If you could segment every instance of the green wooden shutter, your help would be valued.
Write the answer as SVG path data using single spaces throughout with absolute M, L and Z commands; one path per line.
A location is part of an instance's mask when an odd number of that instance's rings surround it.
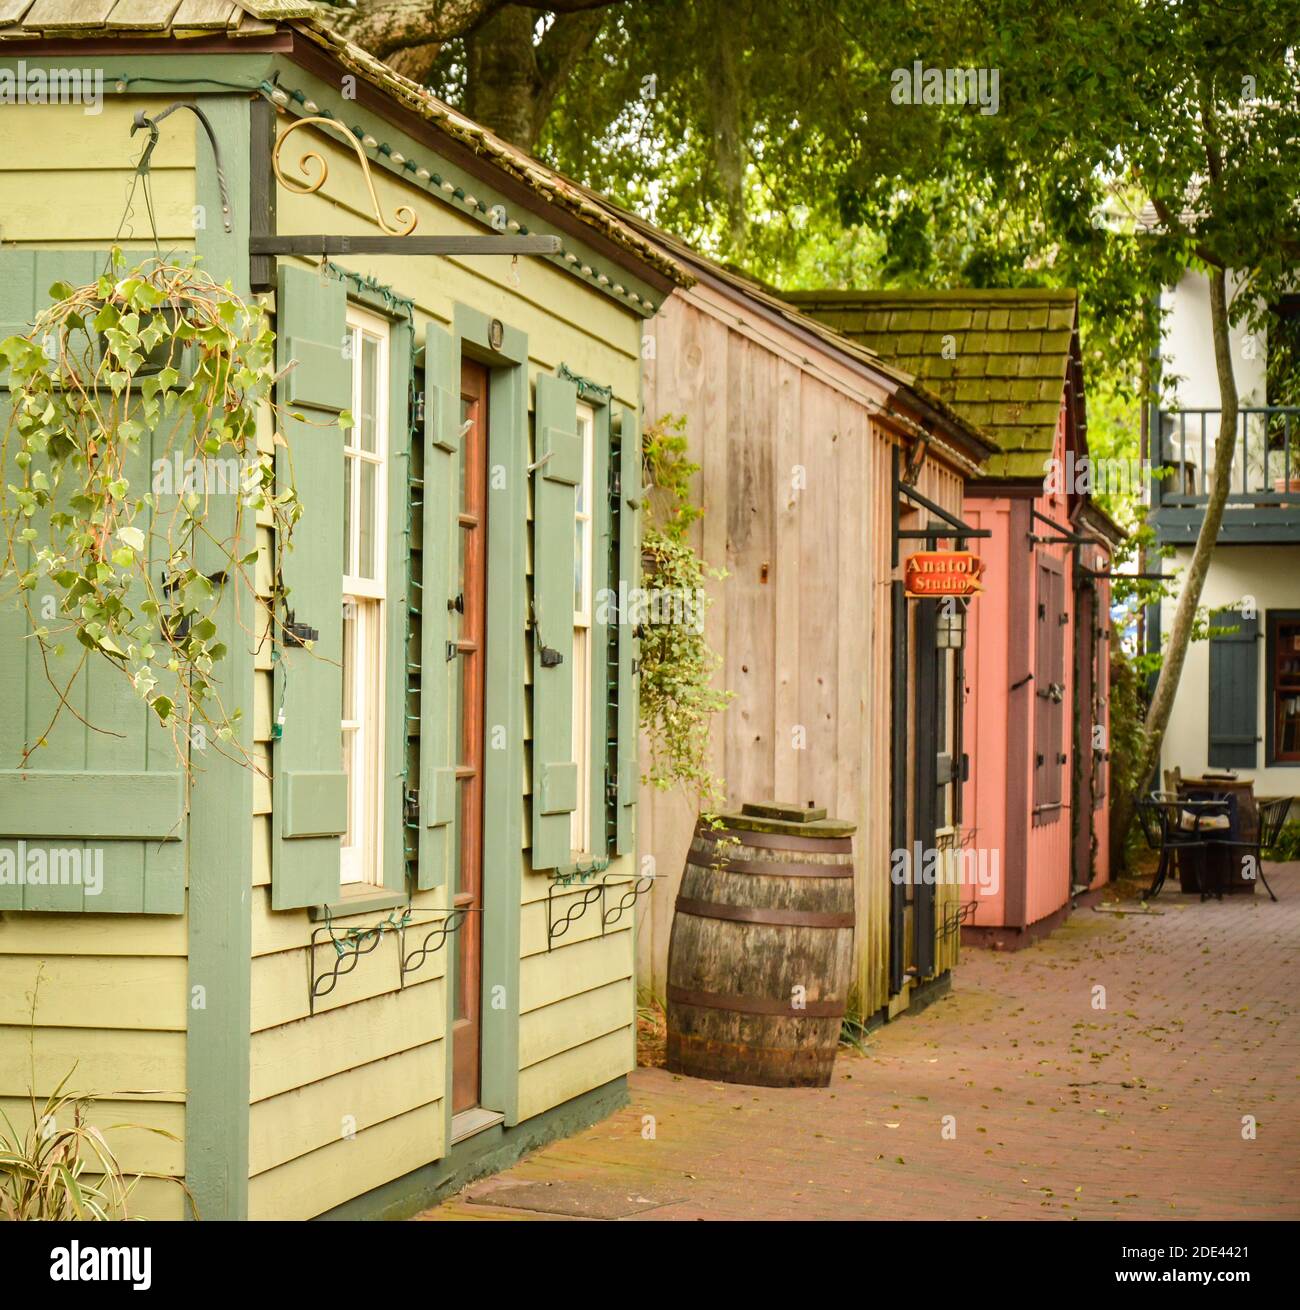
M 92 654 L 68 692 L 72 712 L 64 709 L 46 744 L 30 757 L 30 768 L 18 769 L 23 748 L 42 735 L 54 714 L 58 695 L 45 671 L 24 610 L 11 593 L 0 600 L 0 910 L 178 914 L 184 911 L 186 834 L 184 781 L 169 730 L 164 728 L 115 667 Z M 108 266 L 105 251 L 24 251 L 0 250 L 0 338 L 27 333 L 37 312 L 50 303 L 49 287 L 58 280 L 87 286 Z M 166 430 L 129 457 L 124 471 L 134 491 L 150 489 L 153 460 L 165 451 Z M 64 657 L 51 656 L 50 676 L 63 688 L 85 651 L 69 639 Z M 8 380 L 0 381 L 0 424 L 8 426 Z M 70 349 L 79 355 L 85 343 L 72 342 Z M 0 596 L 12 590 L 0 580 Z
M 343 434 L 333 417 L 351 404 L 351 367 L 342 354 L 346 327 L 346 293 L 343 284 L 292 266 L 280 266 L 277 297 L 277 366 L 282 370 L 294 363 L 277 388 L 287 449 L 277 449 L 277 478 L 295 483 L 304 512 L 294 529 L 293 548 L 280 556 L 281 578 L 287 594 L 278 619 L 281 625 L 292 621 L 318 631 L 311 650 L 287 640 L 283 629 L 276 632 L 275 706 L 282 733 L 274 745 L 272 904 L 276 910 L 336 901 L 340 886 L 340 835 L 346 831 L 347 786 L 342 767 L 341 716 L 342 700 Z
M 1211 637 L 1209 671 L 1208 762 L 1211 766 L 1233 768 L 1257 768 L 1258 714 L 1258 617 L 1245 617 L 1234 611 L 1226 611 L 1212 618 L 1214 626 L 1236 626 L 1235 633 Z
M 573 747 L 573 641 L 576 487 L 582 476 L 583 451 L 576 420 L 577 389 L 572 381 L 544 374 L 537 377 L 535 410 L 534 535 L 532 626 L 532 867 L 539 869 L 556 868 L 571 859 L 571 815 L 577 804 L 578 770 Z
M 425 403 L 423 505 L 423 576 L 421 593 L 419 831 L 418 888 L 425 889 L 441 885 L 445 879 L 456 810 L 457 788 L 451 738 L 458 660 L 448 658 L 448 644 L 452 639 L 449 611 L 453 584 L 451 561 L 456 551 L 456 456 L 459 446 L 459 403 L 458 362 L 454 341 L 449 331 L 430 323 L 425 338 Z
M 639 763 L 639 721 L 637 699 L 637 637 L 625 607 L 618 619 L 618 753 L 616 854 L 632 853 L 635 849 L 635 809 L 640 780 Z M 620 436 L 618 513 L 619 517 L 619 578 L 612 584 L 616 593 L 629 595 L 640 583 L 640 513 L 642 498 L 642 459 L 641 436 L 635 412 L 622 406 L 618 413 Z M 619 586 L 626 583 L 625 593 Z

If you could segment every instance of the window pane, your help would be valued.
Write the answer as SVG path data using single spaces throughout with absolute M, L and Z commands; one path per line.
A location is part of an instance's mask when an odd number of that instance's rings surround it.
M 352 500 L 353 466 L 356 461 L 352 458 L 345 455 L 344 463 L 343 526 L 344 552 L 344 575 L 354 574 L 354 554 L 352 534 L 352 514 L 351 510 Z
M 375 551 L 377 474 L 378 466 L 368 461 L 358 460 L 360 481 L 358 523 L 358 545 L 357 576 L 372 579 L 376 577 Z
M 587 609 L 586 598 L 586 579 L 585 575 L 587 522 L 578 519 L 575 526 L 574 613 L 585 613 Z
M 345 598 L 343 606 L 342 679 L 342 717 L 344 721 L 355 720 L 357 716 L 355 708 L 355 671 L 356 651 L 355 647 L 357 626 L 356 605 L 354 601 Z
M 467 504 L 468 490 L 467 463 L 468 465 L 467 452 L 469 439 L 468 434 L 461 442 L 461 449 L 458 461 L 459 469 L 460 491 L 459 505 L 462 512 L 468 512 L 471 507 Z M 473 402 L 462 397 L 461 402 L 460 417 L 462 426 L 471 416 L 473 409 Z
M 358 425 L 358 442 L 362 450 L 377 452 L 378 366 L 379 352 L 379 342 L 371 336 L 361 335 L 361 396 L 358 408 L 359 412 L 354 415 Z
M 355 729 L 344 730 L 342 735 L 343 751 L 343 769 L 346 778 L 347 798 L 346 818 L 348 827 L 341 841 L 344 848 L 356 845 L 356 837 L 353 830 L 354 796 L 354 759 L 356 751 L 357 734 Z

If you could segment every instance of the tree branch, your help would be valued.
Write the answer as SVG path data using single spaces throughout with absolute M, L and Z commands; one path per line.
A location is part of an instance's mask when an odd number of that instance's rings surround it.
M 417 46 L 440 45 L 471 32 L 504 6 L 508 0 L 360 0 L 355 9 L 335 9 L 330 16 L 331 23 L 339 32 L 377 57 L 386 59 L 396 51 Z
M 591 47 L 608 16 L 602 9 L 608 8 L 608 0 L 572 0 L 573 7 L 557 17 L 536 48 L 538 83 L 535 101 L 534 122 L 538 131 L 545 122 L 557 95 Z M 558 5 L 548 6 L 558 10 Z

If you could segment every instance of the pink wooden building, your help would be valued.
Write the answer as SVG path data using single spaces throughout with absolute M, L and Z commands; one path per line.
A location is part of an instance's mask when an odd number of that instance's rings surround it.
M 992 535 L 969 543 L 985 562 L 983 595 L 966 610 L 964 677 L 962 828 L 967 866 L 985 873 L 977 885 L 963 887 L 963 942 L 1020 946 L 1049 931 L 1108 878 L 1108 778 L 1109 562 L 1120 532 L 1088 495 L 1086 421 L 1076 293 L 1064 290 L 1020 289 L 1005 291 L 800 293 L 791 300 L 916 375 L 959 413 L 995 439 L 1001 450 L 966 487 L 962 519 Z

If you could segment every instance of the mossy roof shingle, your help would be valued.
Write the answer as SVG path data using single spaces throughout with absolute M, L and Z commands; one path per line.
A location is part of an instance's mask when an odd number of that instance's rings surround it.
M 1039 478 L 1053 447 L 1060 406 L 1076 345 L 1077 297 L 1075 291 L 1033 288 L 985 291 L 809 291 L 783 294 L 792 304 L 920 378 L 928 388 L 996 441 L 1003 453 L 989 459 L 983 475 L 995 478 Z

